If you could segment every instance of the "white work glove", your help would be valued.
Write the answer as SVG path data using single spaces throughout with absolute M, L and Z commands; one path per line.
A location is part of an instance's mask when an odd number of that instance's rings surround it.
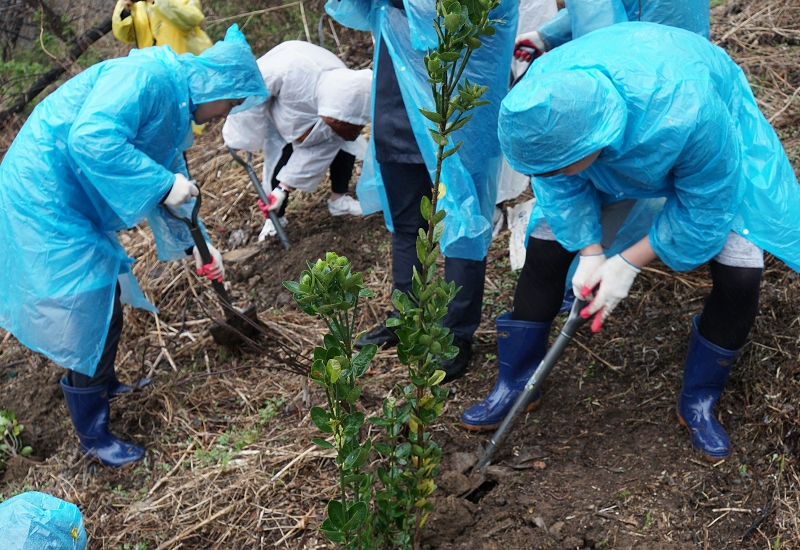
M 581 316 L 585 319 L 596 313 L 590 329 L 594 332 L 598 332 L 605 321 L 621 300 L 627 297 L 634 280 L 641 270 L 628 262 L 618 253 L 609 259 L 597 270 L 588 276 L 585 285 L 581 290 L 581 296 L 586 296 L 599 285 L 594 298 L 588 306 L 581 311 Z
M 199 191 L 194 181 L 188 179 L 180 173 L 176 173 L 174 181 L 171 190 L 163 202 L 166 206 L 176 208 L 189 201 L 193 197 L 198 195 Z
M 547 51 L 544 41 L 538 31 L 534 31 L 518 35 L 515 40 L 514 53 L 514 57 L 522 61 L 531 62 L 542 55 Z
M 222 282 L 224 275 L 224 267 L 222 257 L 220 253 L 211 243 L 207 242 L 207 246 L 212 257 L 212 262 L 204 265 L 199 252 L 196 246 L 193 247 L 193 254 L 196 264 L 197 274 L 201 276 L 205 276 L 210 280 L 217 280 L 218 282 Z
M 271 237 L 277 235 L 277 231 L 271 219 L 267 219 L 258 237 L 258 241 L 264 241 L 267 237 Z M 277 218 L 281 227 L 286 227 L 288 223 L 287 218 L 285 216 Z
M 589 276 L 603 265 L 606 260 L 606 256 L 602 253 L 589 255 L 579 255 L 579 262 L 572 279 L 572 286 L 573 292 L 576 297 L 582 298 L 581 292 L 584 287 Z
M 267 206 L 267 210 L 273 211 L 277 211 L 282 205 L 287 198 L 288 194 L 284 189 L 277 185 L 270 193 L 267 198 L 268 198 L 269 202 Z

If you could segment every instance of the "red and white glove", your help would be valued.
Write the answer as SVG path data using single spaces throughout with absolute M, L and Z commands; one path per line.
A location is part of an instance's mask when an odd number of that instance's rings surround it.
M 266 217 L 266 211 L 276 211 L 280 209 L 289 194 L 280 186 L 276 186 L 270 193 L 268 196 L 269 201 L 267 205 L 263 205 L 263 201 L 259 201 L 259 205 Z
M 199 194 L 199 191 L 194 180 L 190 180 L 178 172 L 174 179 L 173 184 L 166 198 L 164 199 L 163 204 L 173 208 L 177 208 Z
M 542 55 L 547 51 L 545 45 L 544 41 L 538 31 L 533 31 L 518 35 L 515 40 L 514 53 L 514 57 L 522 61 L 531 62 Z
M 223 282 L 224 273 L 224 269 L 222 257 L 218 250 L 210 243 L 206 242 L 207 246 L 212 257 L 211 263 L 204 265 L 197 247 L 193 247 L 193 254 L 196 265 L 197 274 L 201 276 L 205 276 L 210 280 L 215 280 L 219 282 Z
M 617 254 L 606 261 L 596 270 L 587 277 L 585 284 L 580 293 L 581 297 L 587 297 L 597 286 L 594 299 L 581 312 L 581 316 L 586 320 L 592 315 L 596 314 L 591 326 L 592 332 L 597 332 L 601 329 L 604 322 L 622 299 L 627 297 L 634 280 L 641 270 L 624 259 L 621 255 Z
M 576 297 L 581 297 L 581 291 L 586 286 L 586 282 L 589 276 L 603 265 L 606 260 L 606 256 L 602 253 L 589 255 L 579 255 L 579 262 L 572 279 L 572 284 L 573 292 Z

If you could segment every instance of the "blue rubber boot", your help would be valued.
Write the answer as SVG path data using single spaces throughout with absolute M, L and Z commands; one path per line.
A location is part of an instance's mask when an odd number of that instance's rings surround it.
M 119 381 L 114 374 L 114 376 L 108 384 L 107 387 L 107 393 L 109 400 L 120 395 L 131 393 L 134 387 Z M 135 383 L 135 388 L 141 388 L 149 384 L 153 380 L 150 378 L 143 378 Z
M 729 436 L 717 418 L 712 408 L 725 389 L 732 366 L 739 350 L 728 350 L 715 345 L 699 335 L 698 327 L 699 315 L 693 319 L 692 333 L 685 364 L 682 390 L 677 402 L 677 413 L 680 423 L 688 428 L 692 445 L 703 454 L 707 461 L 717 462 L 728 457 L 731 452 Z
M 108 425 L 110 412 L 108 398 L 105 394 L 106 386 L 83 388 L 71 387 L 65 377 L 61 384 L 70 416 L 80 441 L 82 451 L 96 457 L 106 466 L 117 467 L 128 463 L 143 460 L 146 450 L 135 444 L 123 441 L 112 435 L 108 430 Z
M 469 430 L 477 431 L 495 429 L 500 425 L 527 381 L 539 365 L 547 350 L 547 344 L 551 323 L 537 323 L 510 319 L 510 314 L 505 314 L 497 318 L 496 324 L 497 334 L 499 371 L 497 383 L 487 398 L 464 412 L 461 420 L 462 426 Z M 540 404 L 541 394 L 537 393 L 527 410 L 532 410 Z
M 561 306 L 559 310 L 559 314 L 569 313 L 571 310 L 575 300 L 575 296 L 573 291 L 571 287 L 565 292 Z

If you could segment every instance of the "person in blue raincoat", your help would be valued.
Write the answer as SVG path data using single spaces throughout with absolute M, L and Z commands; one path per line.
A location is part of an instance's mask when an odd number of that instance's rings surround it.
M 376 40 L 374 69 L 372 140 L 357 192 L 365 215 L 376 210 L 372 205 L 380 205 L 392 235 L 392 272 L 394 288 L 406 292 L 411 290 L 412 266 L 420 268 L 415 246 L 418 229 L 427 225 L 419 210 L 422 196 L 431 196 L 432 176 L 436 167 L 435 146 L 428 131 L 430 124 L 419 112 L 420 107 L 434 105 L 422 57 L 429 48 L 435 49 L 439 43 L 432 22 L 435 17 L 435 2 L 424 0 L 329 0 L 325 10 L 342 25 L 362 30 L 371 30 Z M 445 258 L 445 278 L 462 288 L 450 305 L 443 323 L 454 333 L 454 343 L 459 349 L 458 357 L 442 362 L 446 382 L 463 375 L 470 357 L 473 335 L 480 322 L 487 253 L 492 233 L 492 220 L 502 157 L 495 131 L 500 101 L 507 91 L 513 41 L 517 22 L 518 0 L 504 0 L 491 16 L 504 19 L 494 36 L 482 37 L 483 45 L 473 53 L 464 75 L 471 82 L 490 86 L 485 96 L 491 103 L 475 110 L 471 122 L 454 136 L 454 141 L 464 141 L 462 147 L 444 163 L 442 179 L 446 188 L 438 203 L 447 212 L 442 247 Z M 383 323 L 356 342 L 358 347 L 368 344 L 395 345 L 398 341 L 394 331 Z
M 161 260 L 178 260 L 193 252 L 200 268 L 212 279 L 223 276 L 222 256 L 210 246 L 215 262 L 203 267 L 186 226 L 165 213 L 166 206 L 189 211 L 198 190 L 188 176 L 182 153 L 192 142 L 191 122 L 204 123 L 264 101 L 268 94 L 245 38 L 234 25 L 222 41 L 199 55 L 177 55 L 168 47 L 133 50 L 128 57 L 106 61 L 93 66 L 66 82 L 36 107 L 10 147 L 0 167 L 0 309 L 0 324 L 23 344 L 70 370 L 61 383 L 71 418 L 84 452 L 90 452 L 107 465 L 115 466 L 142 459 L 145 449 L 112 436 L 108 430 L 109 398 L 131 389 L 116 379 L 114 364 L 122 323 L 121 302 L 156 310 L 144 297 L 131 272 L 132 258 L 128 258 L 115 233 L 148 219 Z
M 519 59 L 531 61 L 544 53 L 596 29 L 618 23 L 638 21 L 656 23 L 686 29 L 708 38 L 710 30 L 710 4 L 708 0 L 566 0 L 564 9 L 537 30 L 523 33 L 516 37 L 514 56 Z
M 598 29 L 627 21 L 644 21 L 686 29 L 706 38 L 709 34 L 709 3 L 705 0 L 568 0 L 565 7 L 551 20 L 536 31 L 520 34 L 516 39 L 514 56 L 519 60 L 531 62 L 546 52 Z M 525 331 L 515 331 L 516 322 L 508 314 L 497 319 L 499 373 L 495 387 L 486 399 L 466 411 L 462 416 L 462 425 L 468 429 L 479 431 L 496 428 L 502 421 L 538 363 L 531 363 L 516 351 L 522 343 L 517 338 L 526 339 Z M 633 227 L 642 233 L 661 204 L 661 199 L 636 200 L 603 195 L 602 217 L 604 237 L 602 241 L 604 248 L 614 250 L 639 237 L 633 234 Z M 569 311 L 574 301 L 573 291 L 570 287 L 565 293 L 561 308 L 562 312 Z M 526 263 L 532 266 L 545 260 L 526 254 Z M 521 275 L 523 282 L 531 270 L 523 268 Z M 535 395 L 533 407 L 539 403 L 540 395 Z
M 505 156 L 516 170 L 534 175 L 533 185 L 543 217 L 531 233 L 529 248 L 539 259 L 519 281 L 513 317 L 529 340 L 517 351 L 536 364 L 546 345 L 547 333 L 558 308 L 568 266 L 577 252 L 580 262 L 571 282 L 576 294 L 593 298 L 581 315 L 594 317 L 591 328 L 596 332 L 628 292 L 641 268 L 657 257 L 675 271 L 685 271 L 709 262 L 713 286 L 701 314 L 694 317 L 677 408 L 679 421 L 689 427 L 691 442 L 710 462 L 726 458 L 731 451 L 729 438 L 712 408 L 724 390 L 732 367 L 757 315 L 764 249 L 769 251 L 793 269 L 800 272 L 800 186 L 778 138 L 758 108 L 745 75 L 721 48 L 688 31 L 644 23 L 626 23 L 595 31 L 537 60 L 517 87 L 503 100 L 498 131 Z M 663 197 L 667 200 L 646 236 L 620 253 L 606 259 L 600 247 L 600 194 L 624 198 Z

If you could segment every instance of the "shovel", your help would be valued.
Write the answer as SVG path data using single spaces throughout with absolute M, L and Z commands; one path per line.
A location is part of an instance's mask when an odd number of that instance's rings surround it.
M 235 161 L 245 168 L 256 191 L 260 199 L 265 205 L 270 203 L 268 197 L 261 184 L 252 166 L 251 159 L 253 154 L 247 152 L 247 161 L 238 156 L 233 148 L 227 147 Z M 273 211 L 268 211 L 267 214 L 272 222 L 281 243 L 284 249 L 289 249 L 290 243 L 284 228 L 279 223 L 277 214 Z
M 577 331 L 587 320 L 580 317 L 580 312 L 588 303 L 576 297 L 567 320 L 547 353 L 528 381 L 509 412 L 491 439 L 476 467 L 477 472 L 481 473 L 485 467 L 489 465 L 491 460 L 505 433 L 513 423 L 519 414 L 526 409 L 532 398 L 540 388 L 552 369 L 559 359 L 567 345 Z
M 222 282 L 217 280 L 212 280 L 212 286 L 224 308 L 226 325 L 215 325 L 209 328 L 215 342 L 220 345 L 231 347 L 239 345 L 242 341 L 242 335 L 251 338 L 258 333 L 258 319 L 255 306 L 251 306 L 240 312 L 233 307 L 227 292 Z M 198 188 L 198 194 L 191 215 L 190 219 L 177 213 L 167 206 L 164 207 L 168 214 L 186 224 L 189 229 L 204 265 L 210 264 L 213 260 L 198 221 L 198 213 L 203 199 Z

